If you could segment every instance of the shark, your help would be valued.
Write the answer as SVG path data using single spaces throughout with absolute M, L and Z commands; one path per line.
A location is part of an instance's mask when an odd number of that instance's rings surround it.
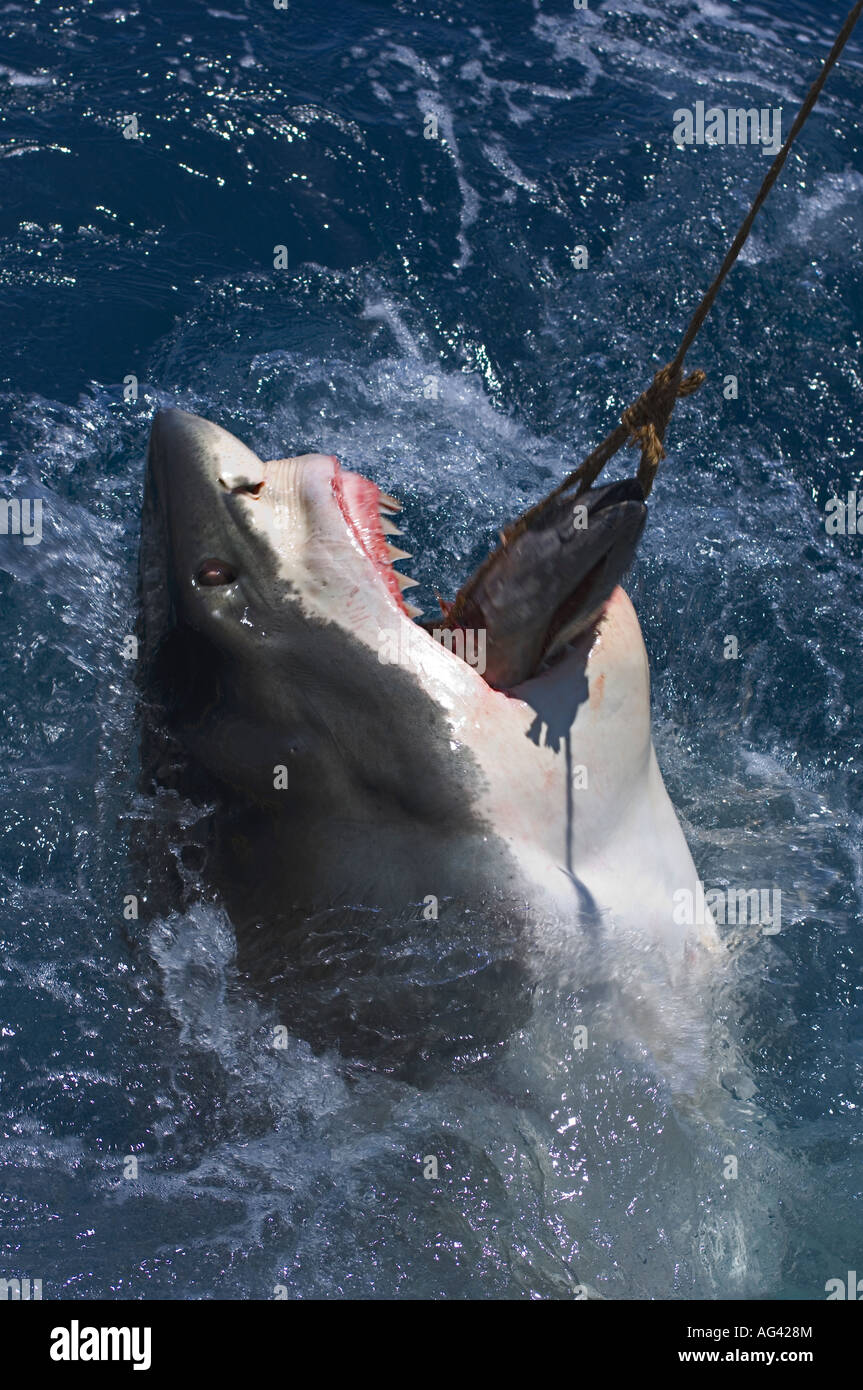
M 620 582 L 634 557 L 648 511 L 638 481 L 625 480 L 556 499 L 471 577 L 435 622 L 411 606 L 397 499 L 327 454 L 264 460 L 225 428 L 175 407 L 154 415 L 148 444 L 140 565 L 141 682 L 145 713 L 143 779 L 162 800 L 192 791 L 208 810 L 206 840 L 197 846 L 209 885 L 230 916 L 243 960 L 262 977 L 277 978 L 289 946 L 324 918 L 368 922 L 368 949 L 374 951 L 374 926 L 402 913 L 430 921 L 457 906 L 500 924 L 550 924 L 572 942 L 616 936 L 659 958 L 672 981 L 718 951 L 717 932 L 708 912 L 689 922 L 676 905 L 700 897 L 697 871 L 661 774 L 652 741 L 648 658 L 636 613 Z

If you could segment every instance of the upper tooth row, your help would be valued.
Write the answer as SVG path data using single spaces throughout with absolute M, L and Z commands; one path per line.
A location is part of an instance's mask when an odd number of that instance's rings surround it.
M 389 519 L 391 515 L 400 511 L 402 507 L 398 501 L 387 494 L 379 493 L 378 499 L 382 529 L 385 535 L 401 535 L 402 531 Z M 391 563 L 399 560 L 412 558 L 411 554 L 403 551 L 388 543 L 387 548 L 388 559 Z M 399 588 L 402 593 L 408 588 L 417 586 L 419 581 L 395 571 Z M 405 605 L 410 617 L 420 617 L 423 611 L 410 604 Z

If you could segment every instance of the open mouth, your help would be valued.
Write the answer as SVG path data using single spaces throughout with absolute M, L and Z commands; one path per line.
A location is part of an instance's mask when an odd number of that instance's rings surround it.
M 388 538 L 402 535 L 393 519 L 401 509 L 401 504 L 360 474 L 343 470 L 334 457 L 335 470 L 332 479 L 333 495 L 350 530 L 373 565 L 401 610 L 410 618 L 420 617 L 423 611 L 403 598 L 405 590 L 416 586 L 418 581 L 394 569 L 394 563 L 412 558 L 411 554 L 402 550 Z
M 442 603 L 443 616 L 420 626 L 446 645 L 449 632 L 483 636 L 487 654 L 486 683 L 505 691 L 535 675 L 584 634 L 595 630 L 620 579 L 631 564 L 647 515 L 642 489 L 636 480 L 624 480 L 560 501 L 483 563 L 462 587 L 453 605 Z M 394 522 L 401 505 L 361 475 L 341 470 L 336 459 L 331 486 L 343 518 L 401 610 L 410 618 L 420 617 L 420 610 L 404 601 L 403 592 L 417 582 L 393 568 L 397 561 L 412 558 L 390 540 L 402 534 Z
M 635 554 L 648 511 L 637 480 L 625 480 L 573 496 L 555 495 L 508 530 L 504 543 L 481 563 L 450 603 L 441 600 L 442 615 L 419 626 L 451 651 L 476 650 L 481 640 L 485 656 L 484 679 L 492 687 L 506 691 L 536 675 L 597 622 Z M 201 490 L 216 483 L 231 508 L 233 496 L 242 496 L 244 509 L 270 499 L 268 514 L 278 545 L 285 519 L 302 513 L 304 503 L 312 508 L 335 501 L 341 522 L 372 566 L 397 610 L 409 619 L 421 618 L 421 611 L 403 597 L 418 582 L 394 567 L 412 556 L 395 543 L 402 533 L 395 522 L 401 505 L 363 475 L 342 469 L 334 455 L 307 455 L 264 462 L 229 432 L 182 410 L 168 409 L 154 416 L 149 451 L 154 499 L 163 487 L 179 498 L 175 514 L 198 507 Z M 199 590 L 229 587 L 237 581 L 237 554 L 194 555 L 193 581 Z

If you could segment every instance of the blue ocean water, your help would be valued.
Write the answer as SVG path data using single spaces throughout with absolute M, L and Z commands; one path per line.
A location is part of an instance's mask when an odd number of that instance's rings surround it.
M 669 355 L 768 165 L 756 147 L 676 148 L 671 113 L 686 105 L 782 107 L 785 130 L 845 14 L 833 1 L 610 0 L 579 11 L 560 0 L 291 3 L 287 11 L 248 0 L 65 1 L 0 7 L 2 314 L 1 495 L 43 499 L 42 544 L 0 537 L 2 919 L 0 923 L 0 1275 L 42 1277 L 49 1298 L 269 1298 L 280 1285 L 293 1297 L 570 1298 L 579 1285 L 608 1298 L 823 1298 L 825 1281 L 860 1267 L 863 1011 L 861 943 L 861 537 L 825 533 L 825 501 L 860 486 L 863 34 L 851 42 L 691 357 L 709 383 L 677 411 L 630 588 L 651 654 L 656 750 L 706 884 L 781 887 L 783 932 L 732 942 L 715 1022 L 716 1083 L 728 1106 L 689 1106 L 638 1051 L 579 1053 L 571 1041 L 579 986 L 553 961 L 527 1023 L 490 1067 L 452 1069 L 421 1090 L 373 1070 L 349 1077 L 339 1056 L 294 1036 L 274 1051 L 271 1014 L 234 977 L 230 926 L 212 906 L 136 931 L 121 907 L 137 887 L 128 831 L 138 814 L 134 670 L 122 647 L 132 628 L 144 449 L 153 409 L 175 402 L 230 427 L 266 458 L 320 448 L 402 495 L 421 601 L 454 589 L 507 521 L 581 459 Z M 440 1179 L 424 1181 L 421 1159 L 440 1154 Z M 722 659 L 726 635 L 738 636 L 740 660 Z M 738 1156 L 738 1179 L 722 1177 L 726 1154 Z M 138 1180 L 123 1178 L 126 1155 L 138 1157 Z M 288 248 L 288 269 L 272 268 L 276 245 Z

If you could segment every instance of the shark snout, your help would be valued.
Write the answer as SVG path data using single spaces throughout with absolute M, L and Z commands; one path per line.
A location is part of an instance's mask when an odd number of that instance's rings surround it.
M 281 579 L 309 595 L 313 589 L 318 603 L 329 612 L 327 596 L 345 590 L 349 595 L 379 587 L 404 616 L 420 612 L 404 602 L 401 592 L 415 581 L 393 569 L 393 561 L 411 557 L 389 543 L 388 536 L 400 533 L 389 518 L 400 505 L 368 479 L 342 468 L 336 456 L 318 453 L 264 460 L 224 428 L 181 409 L 160 409 L 152 421 L 148 455 L 151 492 L 161 512 L 177 573 L 193 578 L 198 589 L 223 589 L 246 576 L 250 582 L 278 569 Z
M 216 424 L 178 408 L 169 408 L 158 411 L 152 422 L 149 446 L 149 461 L 159 487 L 183 486 L 218 487 L 233 492 L 241 489 L 253 493 L 261 488 L 264 477 L 264 466 L 256 454 L 233 435 Z

